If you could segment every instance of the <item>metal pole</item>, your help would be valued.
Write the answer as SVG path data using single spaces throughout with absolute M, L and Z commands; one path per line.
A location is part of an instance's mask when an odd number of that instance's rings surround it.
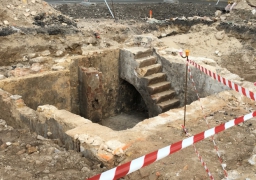
M 188 70 L 188 64 L 187 62 L 185 68 L 186 66 L 186 72 L 185 79 L 186 77 L 185 82 L 185 99 L 184 102 L 185 100 L 184 104 L 185 102 L 184 109 L 184 127 L 185 129 L 186 115 L 186 111 L 187 97 L 187 84 Z M 188 61 L 188 56 L 187 59 Z
M 113 13 L 116 21 L 116 16 L 114 6 L 113 0 L 112 1 L 112 5 Z
M 185 73 L 186 71 L 185 78 L 185 88 L 184 92 L 185 90 L 184 94 L 185 98 L 184 96 L 185 100 L 184 98 L 184 130 L 186 134 L 185 128 L 186 118 L 186 111 L 187 97 L 187 84 L 188 70 L 188 62 L 189 50 L 187 50 L 185 51 L 186 55 L 187 56 L 182 56 L 182 58 L 186 58 L 187 60 L 185 68 L 186 67 Z
M 115 18 L 108 4 L 106 0 L 105 1 L 105 2 L 113 18 L 115 19 Z

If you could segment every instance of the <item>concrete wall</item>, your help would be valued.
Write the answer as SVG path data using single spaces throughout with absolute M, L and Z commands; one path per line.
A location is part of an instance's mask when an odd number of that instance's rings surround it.
M 149 117 L 156 116 L 162 111 L 159 106 L 157 106 L 154 102 L 151 97 L 151 95 L 148 90 L 147 83 L 145 79 L 138 76 L 136 70 L 138 67 L 138 65 L 135 59 L 135 55 L 147 53 L 152 50 L 139 47 L 135 47 L 133 48 L 129 48 L 120 50 L 120 71 L 119 73 L 121 78 L 125 80 L 131 84 L 135 87 L 142 97 L 147 107 L 148 111 Z
M 32 131 L 45 137 L 52 139 L 58 139 L 62 145 L 64 145 L 66 149 L 71 149 L 79 151 L 80 147 L 79 143 L 72 137 L 66 134 L 65 132 L 79 126 L 90 123 L 92 122 L 88 120 L 64 110 L 58 110 L 56 107 L 48 105 L 40 107 L 37 111 L 30 108 L 25 105 L 23 100 L 20 96 L 18 98 L 7 92 L 1 89 L 0 90 L 0 119 L 6 120 L 7 124 L 12 126 L 16 128 L 21 128 L 28 127 Z
M 185 63 L 175 62 L 171 62 L 164 57 L 159 55 L 156 51 L 155 53 L 158 58 L 158 63 L 161 63 L 163 67 L 163 73 L 164 71 L 167 75 L 167 80 L 172 83 L 171 84 L 172 88 L 174 89 L 180 100 L 181 104 L 181 106 L 184 106 L 184 92 L 186 64 Z M 209 76 L 203 73 L 199 70 L 191 66 L 190 65 L 191 72 L 196 85 L 197 90 L 199 94 L 200 98 L 204 97 L 230 89 L 230 88 L 220 83 L 213 79 Z M 194 86 L 193 86 L 191 81 L 188 80 L 187 95 L 187 103 L 190 103 L 194 101 L 198 100 L 197 96 L 194 90 Z
M 69 110 L 71 109 L 70 102 L 70 88 L 69 75 L 69 71 L 65 71 L 51 72 L 47 72 L 28 76 L 24 77 L 12 78 L 5 79 L 0 81 L 0 88 L 12 94 L 17 94 L 22 96 L 26 105 L 35 110 L 39 105 L 50 104 L 56 106 L 57 108 Z
M 15 96 L 1 89 L 0 90 L 0 119 L 6 120 L 7 124 L 17 128 L 22 128 L 26 127 L 40 135 L 50 139 L 56 139 L 59 145 L 63 145 L 68 150 L 70 149 L 83 152 L 84 156 L 97 161 L 101 160 L 106 165 L 112 167 L 116 162 L 120 162 L 125 159 L 123 158 L 124 152 L 120 152 L 115 149 L 120 149 L 120 146 L 126 145 L 120 142 L 117 137 L 122 137 L 109 128 L 100 125 L 96 123 L 93 123 L 89 120 L 65 110 L 60 110 L 53 106 L 47 105 L 39 106 L 36 111 L 26 106 L 23 100 L 20 96 Z M 108 149 L 112 148 L 113 152 Z

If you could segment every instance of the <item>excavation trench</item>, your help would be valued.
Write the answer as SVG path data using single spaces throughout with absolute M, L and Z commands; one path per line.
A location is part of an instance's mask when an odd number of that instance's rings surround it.
M 0 81 L 0 102 L 1 118 L 10 120 L 7 122 L 14 127 L 28 127 L 33 131 L 45 137 L 52 139 L 58 139 L 66 149 L 72 149 L 82 152 L 84 157 L 108 167 L 113 167 L 126 158 L 135 158 L 123 154 L 133 143 L 137 146 L 130 149 L 140 149 L 139 142 L 149 138 L 155 138 L 155 135 L 150 135 L 152 131 L 156 131 L 155 127 L 167 123 L 183 120 L 183 109 L 178 107 L 184 107 L 185 60 L 175 54 L 169 49 L 164 50 L 169 56 L 163 55 L 163 49 L 154 49 L 139 47 L 134 48 L 112 49 L 91 52 L 86 55 L 80 56 L 74 56 L 69 59 L 69 65 L 66 70 L 52 71 L 29 75 L 17 78 L 8 78 Z M 150 97 L 146 91 L 148 88 L 144 78 L 139 76 L 139 69 L 132 69 L 139 65 L 133 62 L 152 55 L 155 59 L 154 63 L 161 67 L 161 73 L 165 74 L 165 80 L 171 83 L 169 88 L 175 92 L 175 96 L 180 102 L 179 106 L 172 110 L 166 110 L 158 115 L 149 118 L 154 112 L 155 106 L 150 103 Z M 227 90 L 228 88 L 202 73 L 194 67 L 190 66 L 198 92 L 201 98 Z M 191 103 L 198 99 L 191 81 L 188 85 L 188 91 L 187 98 L 189 106 L 188 111 L 188 121 L 198 118 L 201 110 L 198 105 Z M 223 103 L 221 98 L 212 98 L 206 106 L 207 112 L 210 113 L 209 108 L 219 101 Z M 225 95 L 225 92 L 221 97 L 231 98 L 230 94 Z M 177 134 L 177 126 L 171 130 Z M 218 108 L 222 107 L 221 103 Z
M 91 52 L 89 55 L 72 57 L 69 69 L 62 71 L 54 71 L 35 74 L 17 78 L 9 78 L 5 79 L 0 82 L 0 88 L 14 95 L 21 95 L 26 105 L 36 111 L 39 106 L 47 104 L 52 105 L 60 109 L 64 109 L 97 123 L 111 127 L 115 130 L 122 130 L 133 127 L 139 122 L 149 117 L 158 115 L 161 111 L 156 112 L 148 100 L 147 88 L 147 84 L 144 84 L 143 79 L 134 81 L 136 74 L 132 69 L 133 58 L 128 55 L 133 55 L 133 50 L 138 48 L 130 48 L 120 51 L 117 49 Z M 157 59 L 156 64 L 162 66 L 158 72 L 166 74 L 165 80 L 170 82 L 170 87 L 174 92 L 174 96 L 178 99 L 180 103 L 179 107 L 184 105 L 185 64 L 182 60 L 178 63 L 170 61 L 161 56 L 156 51 L 150 54 Z M 194 79 L 201 97 L 205 97 L 215 93 L 221 92 L 227 88 L 217 83 L 209 77 L 201 73 L 193 67 L 192 70 Z M 194 88 L 190 82 L 188 85 L 188 104 L 198 99 L 196 95 L 192 90 Z M 125 71 L 123 77 L 120 77 L 121 71 Z M 148 48 L 142 48 L 141 51 L 148 51 Z M 155 84 L 162 81 L 156 79 Z
M 98 139 L 96 146 L 103 141 L 112 143 L 113 136 L 117 131 L 129 129 L 133 131 L 134 126 L 148 118 L 152 109 L 156 107 L 149 103 L 148 95 L 143 93 L 142 89 L 148 87 L 142 87 L 140 83 L 133 83 L 134 71 L 127 71 L 127 64 L 132 69 L 130 62 L 134 61 L 133 57 L 127 60 L 127 55 L 135 56 L 142 53 L 150 51 L 157 60 L 156 63 L 162 66 L 161 72 L 166 74 L 166 80 L 171 84 L 169 88 L 173 89 L 175 96 L 181 102 L 179 107 L 184 105 L 184 99 L 185 65 L 184 61 L 176 62 L 172 62 L 164 57 L 159 55 L 158 50 L 153 51 L 147 48 L 143 48 L 139 51 L 133 52 L 134 48 L 120 49 L 113 49 L 91 52 L 87 55 L 81 56 L 75 56 L 70 59 L 69 69 L 29 75 L 17 78 L 8 78 L 0 81 L 1 94 L 0 108 L 1 106 L 1 118 L 5 119 L 9 119 L 8 123 L 15 127 L 20 127 L 29 126 L 31 130 L 46 137 L 54 139 L 59 139 L 67 149 L 74 149 L 78 151 L 87 151 L 88 149 L 95 148 L 95 144 L 89 144 L 88 139 Z M 195 82 L 198 86 L 198 93 L 203 97 L 228 89 L 222 85 L 217 83 L 206 75 L 201 73 L 196 69 L 191 67 Z M 188 84 L 188 104 L 198 99 L 196 95 L 192 90 L 193 88 L 192 84 Z M 94 154 L 99 159 L 109 165 L 119 160 L 119 156 L 115 157 L 113 161 L 109 161 Z M 123 71 L 131 75 L 130 79 L 126 76 L 122 78 L 118 75 Z M 125 62 L 126 66 L 121 67 Z
M 140 150 L 143 154 L 148 153 L 146 145 L 139 143 L 150 139 L 154 142 L 159 142 L 159 136 L 165 136 L 155 127 L 160 126 L 167 131 L 165 125 L 175 123 L 171 130 L 173 134 L 180 134 L 179 128 L 183 119 L 184 93 L 186 61 L 177 54 L 178 49 L 158 47 L 152 48 L 150 36 L 146 35 L 133 36 L 125 43 L 133 41 L 134 45 L 140 43 L 140 47 L 112 48 L 105 50 L 86 51 L 83 55 L 64 56 L 56 59 L 46 59 L 42 64 L 52 61 L 58 62 L 64 68 L 41 71 L 37 73 L 31 73 L 24 68 L 15 67 L 4 73 L 12 72 L 17 76 L 0 80 L 0 87 L 0 118 L 7 119 L 9 124 L 15 127 L 28 127 L 33 131 L 45 137 L 60 140 L 65 148 L 82 152 L 83 156 L 108 167 L 112 167 L 127 159 L 135 158 L 135 156 L 124 154 L 132 145 L 137 144 L 131 149 L 134 154 Z M 189 65 L 200 98 L 206 97 L 205 109 L 209 108 L 207 113 L 213 115 L 213 112 L 220 110 L 226 102 L 233 98 L 242 98 L 236 94 L 225 92 L 230 89 L 214 80 L 194 67 Z M 176 42 L 175 36 L 184 45 L 184 41 L 180 35 L 198 33 L 200 26 L 212 28 L 210 23 L 199 24 L 198 20 L 191 24 L 178 20 L 175 24 L 171 23 L 161 26 L 154 36 L 161 37 L 164 42 Z M 187 91 L 188 121 L 193 122 L 203 116 L 193 84 L 189 78 Z M 198 63 L 202 63 L 207 68 L 241 84 L 245 83 L 234 75 L 217 65 L 216 61 L 203 57 L 191 57 Z M 172 100 L 168 98 L 173 98 L 179 103 L 174 106 L 158 104 Z M 164 87 L 154 86 L 160 83 L 166 83 Z M 166 96 L 165 91 L 172 92 L 171 96 Z M 246 73 L 244 79 L 252 80 L 254 76 L 247 78 Z M 169 140 L 164 143 L 173 143 L 173 138 Z M 207 29 L 201 33 L 204 33 L 210 36 Z M 231 63 L 221 62 L 229 67 Z M 188 44 L 188 46 L 193 47 L 198 44 Z M 224 55 L 223 59 L 228 59 L 229 55 Z M 151 149 L 157 145 L 150 143 Z M 140 42 L 144 37 L 147 41 Z M 236 72 L 236 66 L 231 68 Z M 239 74 L 244 74 L 245 68 Z M 177 140 L 183 137 L 173 137 Z M 219 103 L 219 107 L 212 107 Z M 74 51 L 82 47 L 78 46 Z M 159 135 L 154 135 L 156 131 Z M 165 94 L 162 98 L 161 93 Z

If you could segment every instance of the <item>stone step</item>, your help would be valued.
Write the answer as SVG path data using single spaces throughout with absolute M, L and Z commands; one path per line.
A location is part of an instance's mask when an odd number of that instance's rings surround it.
M 147 76 L 143 77 L 147 80 L 147 84 L 149 85 L 157 83 L 164 81 L 166 81 L 166 77 L 167 77 L 165 73 L 159 72 L 161 73 L 157 73 Z
M 138 48 L 138 50 L 132 54 L 134 54 L 134 59 L 137 59 L 150 56 L 153 54 L 151 49 L 149 49 L 143 48 L 145 49 L 141 48 Z
M 170 99 L 172 100 L 168 100 L 157 104 L 162 110 L 162 112 L 165 112 L 171 109 L 172 108 L 174 108 L 178 106 L 180 102 L 178 99 Z
M 159 103 L 169 100 L 173 99 L 173 98 L 175 95 L 175 91 L 171 90 L 166 90 L 168 91 L 164 91 L 156 94 L 151 95 L 151 97 L 154 101 L 155 103 Z
M 143 77 L 151 75 L 155 73 L 161 72 L 162 70 L 162 65 L 160 64 L 154 64 L 152 65 L 141 68 L 140 67 L 137 71 L 139 75 Z
M 141 68 L 147 66 L 149 66 L 155 64 L 157 60 L 156 57 L 152 56 L 147 56 L 149 57 L 145 57 L 138 59 L 136 59 L 137 64 L 138 62 L 138 67 Z
M 154 84 L 148 86 L 148 90 L 151 95 L 154 94 L 162 92 L 170 89 L 170 82 L 166 81 L 165 81 L 163 82 L 162 82 Z

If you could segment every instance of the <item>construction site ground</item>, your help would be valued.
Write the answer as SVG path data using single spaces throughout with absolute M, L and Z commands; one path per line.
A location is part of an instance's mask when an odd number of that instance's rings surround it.
M 213 59 L 218 66 L 225 68 L 232 73 L 239 75 L 239 80 L 243 79 L 252 83 L 256 81 L 256 49 L 255 39 L 256 15 L 253 8 L 243 1 L 230 13 L 220 15 L 213 6 L 186 3 L 174 4 L 120 4 L 114 6 L 116 20 L 111 19 L 111 15 L 104 4 L 88 6 L 82 6 L 78 4 L 60 5 L 52 7 L 42 0 L 35 0 L 25 4 L 17 0 L 0 0 L 1 19 L 0 28 L 0 77 L 9 78 L 16 78 L 27 71 L 15 75 L 15 67 L 25 67 L 31 65 L 25 61 L 25 54 L 30 54 L 50 51 L 52 58 L 64 58 L 74 55 L 86 53 L 93 50 L 126 47 L 131 41 L 133 35 L 152 34 L 158 38 L 154 44 L 161 48 L 189 49 L 191 57 L 203 57 Z M 65 149 L 63 144 L 57 139 L 49 139 L 36 134 L 28 129 L 9 126 L 8 119 L 0 120 L 0 180 L 32 179 L 45 180 L 52 179 L 67 180 L 86 179 L 110 169 L 98 160 L 89 158 L 82 153 Z M 233 180 L 256 180 L 256 119 L 254 118 L 214 136 L 216 142 L 229 178 Z M 200 99 L 204 108 L 204 114 L 201 110 L 199 101 L 191 103 L 187 108 L 188 113 L 186 127 L 191 135 L 196 134 L 240 116 L 244 115 L 256 110 L 256 102 L 246 98 L 236 92 L 229 90 Z M 144 180 L 204 180 L 209 178 L 198 158 L 191 146 L 155 163 L 120 179 Z M 181 119 L 153 127 L 149 134 L 140 135 L 136 130 L 133 137 L 125 137 L 132 143 L 126 153 L 126 158 L 121 164 L 186 138 L 182 130 L 183 119 Z M 210 171 L 216 180 L 220 180 L 225 178 L 222 168 L 210 137 L 195 145 Z M 135 115 L 139 122 L 144 117 L 138 112 L 131 112 L 116 117 L 112 117 L 103 124 L 115 130 L 125 132 L 125 127 L 128 129 L 136 127 Z M 48 72 L 55 64 L 50 63 L 40 67 L 43 72 Z M 153 20 L 148 19 L 149 9 L 153 10 Z M 169 111 L 180 113 L 183 112 L 183 107 Z M 148 123 L 150 119 L 140 122 L 143 126 Z M 205 121 L 204 115 L 209 123 L 208 127 Z M 169 24 L 172 29 L 166 30 Z M 120 119 L 124 121 L 113 123 Z M 68 65 L 63 63 L 64 67 Z

